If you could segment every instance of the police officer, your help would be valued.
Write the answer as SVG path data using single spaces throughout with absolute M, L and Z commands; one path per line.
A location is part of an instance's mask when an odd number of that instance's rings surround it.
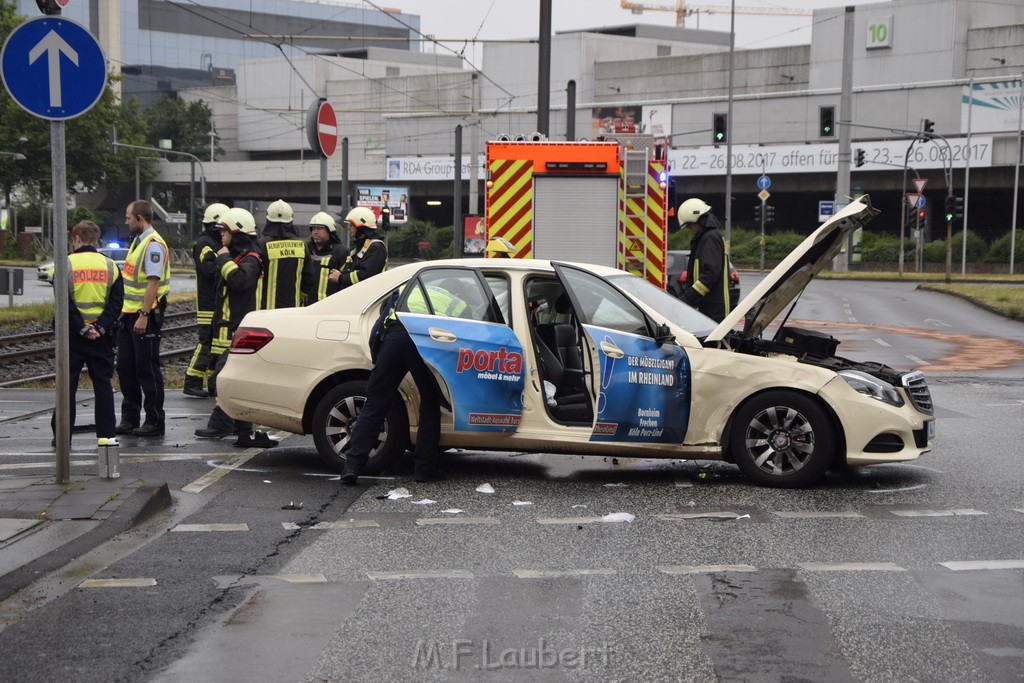
M 129 204 L 126 210 L 126 223 L 133 237 L 123 270 L 124 292 L 116 366 L 122 395 L 121 420 L 116 429 L 117 434 L 133 434 L 137 436 L 159 436 L 164 434 L 165 424 L 164 399 L 164 382 L 160 359 L 160 344 L 163 313 L 170 286 L 170 261 L 168 246 L 152 226 L 152 207 L 147 201 L 139 199 Z M 145 422 L 139 427 L 139 420 L 144 410 Z
M 311 237 L 308 246 L 308 258 L 303 283 L 307 305 L 321 300 L 341 289 L 340 279 L 341 271 L 349 255 L 349 249 L 342 244 L 334 219 L 325 212 L 319 212 L 311 218 L 309 228 Z
M 690 197 L 679 206 L 678 217 L 681 226 L 693 230 L 686 280 L 683 287 L 681 300 L 719 323 L 727 316 L 729 303 L 727 269 L 724 241 L 720 231 L 723 224 L 720 219 L 711 212 L 711 207 L 701 199 Z
M 419 394 L 419 417 L 417 438 L 414 450 L 414 479 L 418 482 L 436 481 L 444 478 L 438 466 L 438 446 L 441 434 L 440 421 L 441 395 L 433 376 L 397 315 L 402 290 L 397 290 L 371 331 L 371 357 L 374 363 L 366 388 L 366 400 L 358 415 L 345 451 L 346 463 L 341 479 L 345 484 L 354 485 L 367 461 L 379 435 L 392 402 L 399 398 L 398 389 L 405 375 L 412 374 Z M 418 313 L 457 316 L 466 308 L 465 302 L 439 286 L 427 286 L 426 297 L 418 283 L 401 310 Z
M 238 207 L 227 210 L 220 218 L 218 223 L 221 229 L 222 247 L 218 250 L 216 262 L 218 271 L 217 289 L 212 326 L 213 336 L 211 347 L 214 359 L 213 374 L 209 383 L 211 395 L 216 396 L 216 377 L 227 361 L 232 336 L 246 314 L 258 308 L 259 285 L 263 274 L 263 263 L 258 244 L 254 217 L 247 211 Z M 217 405 L 210 415 L 207 426 L 194 430 L 197 437 L 218 438 L 237 435 L 236 445 L 245 447 L 254 446 L 268 447 L 278 445 L 264 431 L 255 431 L 252 424 L 231 418 Z
M 184 394 L 197 397 L 205 397 L 209 395 L 204 385 L 210 370 L 212 330 L 211 329 L 217 272 L 216 261 L 216 253 L 221 247 L 220 231 L 217 222 L 221 215 L 229 209 L 223 203 L 213 203 L 206 208 L 202 221 L 203 231 L 197 238 L 193 248 L 193 260 L 196 278 L 196 320 L 198 331 L 198 342 L 186 371 L 183 389 Z
M 96 434 L 99 439 L 114 439 L 116 434 L 116 421 L 113 390 L 111 383 L 115 368 L 114 328 L 123 306 L 124 285 L 119 268 L 112 260 L 96 250 L 101 229 L 90 221 L 83 221 L 72 227 L 71 236 L 74 251 L 69 257 L 70 306 L 68 311 L 70 322 L 69 356 L 70 390 L 70 424 L 73 430 L 75 422 L 76 395 L 82 366 L 86 367 L 93 386 Z M 55 432 L 56 412 L 51 420 L 51 429 Z
M 385 270 L 387 266 L 388 250 L 383 240 L 378 237 L 376 226 L 376 219 L 372 210 L 366 207 L 356 207 L 347 214 L 346 221 L 349 226 L 352 249 L 341 271 L 339 281 L 342 289 L 358 283 Z
M 259 245 L 263 255 L 265 274 L 262 283 L 260 300 L 262 309 L 272 309 L 296 307 L 301 305 L 303 296 L 302 285 L 305 265 L 308 258 L 308 251 L 306 245 L 297 235 L 293 222 L 293 208 L 287 203 L 280 199 L 267 206 L 267 219 Z

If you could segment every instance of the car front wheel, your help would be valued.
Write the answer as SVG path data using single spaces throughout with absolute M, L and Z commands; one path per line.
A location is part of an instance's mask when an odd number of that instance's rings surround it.
M 787 488 L 796 488 L 812 485 L 821 479 L 833 460 L 837 441 L 834 426 L 824 409 L 811 399 L 801 394 L 787 391 L 769 391 L 754 397 L 737 411 L 731 430 L 730 451 L 734 461 L 745 475 L 760 485 Z
M 321 399 L 314 412 L 312 430 L 315 445 L 320 456 L 329 466 L 340 471 L 344 468 L 346 457 L 343 451 L 348 445 L 356 419 L 366 400 L 366 381 L 350 381 L 333 388 Z M 371 451 L 369 459 L 361 473 L 368 475 L 379 474 L 396 462 L 405 450 L 408 439 L 407 421 L 401 401 L 394 401 L 389 409 L 375 445 Z

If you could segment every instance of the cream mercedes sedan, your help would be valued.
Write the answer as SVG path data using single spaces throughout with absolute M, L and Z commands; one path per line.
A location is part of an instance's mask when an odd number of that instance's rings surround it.
M 923 374 L 836 356 L 837 339 L 821 333 L 785 325 L 768 327 L 838 253 L 846 237 L 877 214 L 865 196 L 822 225 L 745 297 L 720 325 L 643 279 L 615 269 L 593 265 L 521 259 L 466 259 L 411 263 L 383 273 L 309 307 L 250 313 L 234 336 L 228 361 L 218 380 L 219 404 L 233 417 L 313 437 L 319 454 L 336 469 L 343 466 L 348 435 L 362 404 L 371 364 L 368 340 L 375 321 L 398 291 L 397 314 L 435 376 L 444 398 L 442 447 L 662 458 L 719 459 L 733 463 L 756 484 L 797 488 L 817 483 L 830 467 L 912 460 L 929 451 L 934 437 L 933 405 Z M 365 472 L 378 473 L 396 461 L 416 437 L 419 398 L 411 378 L 405 379 Z M 410 311 L 407 302 L 414 288 L 440 288 L 465 304 L 446 308 L 456 315 Z

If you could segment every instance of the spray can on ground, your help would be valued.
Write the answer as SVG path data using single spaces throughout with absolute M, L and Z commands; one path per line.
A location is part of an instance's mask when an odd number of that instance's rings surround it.
M 120 477 L 119 466 L 119 444 L 116 438 L 99 438 L 97 444 L 97 476 L 102 478 L 115 479 Z

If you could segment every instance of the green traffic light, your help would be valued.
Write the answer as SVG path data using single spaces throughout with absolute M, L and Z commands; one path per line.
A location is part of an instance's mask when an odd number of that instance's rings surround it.
M 724 139 L 724 133 L 719 132 L 717 133 L 716 134 L 716 139 L 720 141 L 723 139 Z
M 831 126 L 825 126 L 824 128 L 824 132 L 826 135 L 831 134 L 832 129 Z

